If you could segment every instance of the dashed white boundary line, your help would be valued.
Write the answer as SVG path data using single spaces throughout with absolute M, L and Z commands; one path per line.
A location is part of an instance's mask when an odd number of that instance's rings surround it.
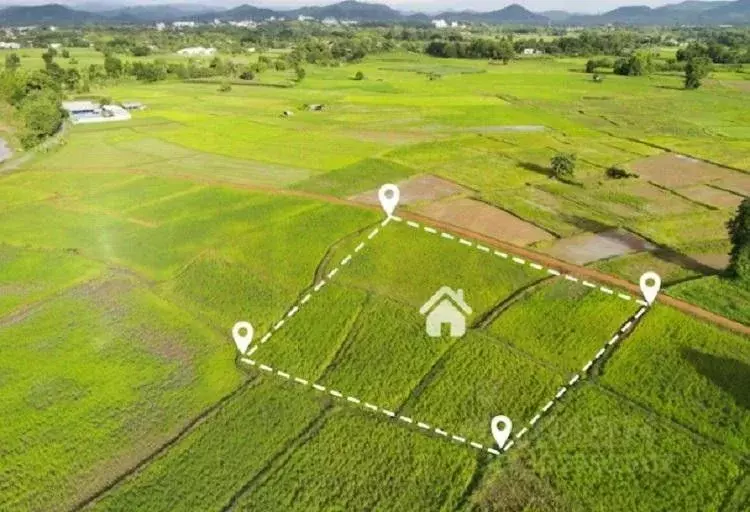
M 350 264 L 355 255 L 364 249 L 367 243 L 375 238 L 382 230 L 386 226 L 390 223 L 393 217 L 388 217 L 380 223 L 380 225 L 372 229 L 366 237 L 367 240 L 360 241 L 353 251 L 343 257 L 339 264 L 326 273 L 326 277 L 320 280 L 297 302 L 286 312 L 280 320 L 275 323 L 271 329 L 262 336 L 259 343 L 262 345 L 268 342 L 276 332 L 282 328 L 288 320 L 295 316 L 303 306 L 307 304 L 316 293 L 320 292 L 323 287 L 329 283 L 331 279 L 337 275 L 343 266 Z M 258 347 L 253 347 L 252 352 Z M 250 351 L 247 356 L 252 355 Z
M 464 436 L 453 435 L 439 428 L 434 428 L 423 422 L 416 422 L 410 417 L 398 415 L 392 411 L 351 396 L 299 377 L 293 377 L 288 373 L 257 362 L 248 358 L 257 350 L 257 346 L 251 349 L 241 361 L 252 366 L 256 366 L 262 370 L 303 386 L 308 386 L 320 392 L 328 391 L 329 395 L 372 411 L 381 413 L 392 419 L 396 419 L 421 429 L 496 456 L 508 451 L 516 444 L 511 439 L 500 450 L 467 440 Z M 493 255 L 502 259 L 509 260 L 519 265 L 526 265 L 537 271 L 544 271 L 553 276 L 564 276 L 564 279 L 621 299 L 627 301 L 632 301 L 634 297 L 621 293 L 616 294 L 613 290 L 578 278 L 524 259 L 501 252 L 444 231 L 412 221 L 406 221 L 407 225 L 415 229 L 421 229 L 430 234 L 438 235 L 442 238 L 458 242 L 462 245 L 475 248 L 481 252 Z M 341 267 L 348 265 L 356 254 L 364 248 L 367 242 L 373 240 L 390 221 L 404 222 L 403 218 L 396 216 L 389 216 L 367 234 L 367 241 L 362 240 L 352 252 L 346 255 L 339 264 L 328 272 L 327 279 L 321 279 L 317 284 L 286 312 L 282 318 L 260 339 L 260 344 L 264 344 L 291 318 L 340 271 Z M 635 300 L 641 307 L 638 312 L 626 321 L 615 336 L 582 368 L 581 372 L 572 377 L 566 386 L 562 386 L 551 400 L 515 436 L 516 441 L 524 436 L 563 397 L 570 387 L 574 386 L 588 371 L 594 363 L 606 353 L 607 349 L 616 343 L 648 310 L 648 304 L 641 300 Z
M 256 367 L 265 372 L 306 387 L 309 387 L 320 393 L 326 393 L 335 399 L 354 404 L 373 412 L 380 413 L 393 420 L 400 421 L 419 429 L 473 448 L 496 456 L 500 455 L 500 451 L 477 442 L 469 440 L 465 437 L 453 434 L 424 422 L 416 420 L 410 417 L 398 414 L 391 410 L 362 400 L 358 398 L 327 387 L 321 384 L 298 377 L 294 377 L 288 373 L 260 363 L 246 357 L 239 359 L 244 363 Z
M 392 419 L 397 420 L 422 430 L 493 455 L 497 456 L 510 450 L 515 444 L 514 440 L 510 440 L 499 450 L 468 439 L 463 436 L 449 433 L 445 430 L 403 415 L 399 415 L 393 411 L 330 388 L 318 383 L 298 377 L 294 377 L 288 373 L 257 362 L 247 357 L 239 359 L 244 363 L 258 368 L 263 371 L 306 387 L 310 387 L 319 392 L 326 393 L 334 398 L 354 404 L 376 413 L 380 413 Z M 595 363 L 609 351 L 614 350 L 613 346 L 632 330 L 637 321 L 644 315 L 648 308 L 644 305 L 622 325 L 617 332 L 583 367 L 580 372 L 571 377 L 566 386 L 561 386 L 552 399 L 543 406 L 513 438 L 519 440 L 534 428 L 537 423 L 554 408 L 564 395 L 584 377 Z
M 643 305 L 636 313 L 626 320 L 626 322 L 619 328 L 617 333 L 596 353 L 594 357 L 583 366 L 580 372 L 576 374 L 568 381 L 567 385 L 562 386 L 556 393 L 554 397 L 532 418 L 524 428 L 515 435 L 515 439 L 518 440 L 529 431 L 532 427 L 560 401 L 567 392 L 587 374 L 596 361 L 603 357 L 607 351 L 613 350 L 613 346 L 623 338 L 632 328 L 635 324 L 645 313 L 649 308 Z M 507 450 L 508 444 L 504 450 Z
M 627 301 L 634 301 L 642 306 L 649 305 L 644 301 L 639 299 L 635 299 L 630 295 L 623 293 L 618 293 L 610 288 L 590 282 L 568 274 L 564 274 L 556 269 L 546 267 L 536 262 L 526 260 L 520 257 L 511 255 L 498 251 L 492 251 L 485 246 L 436 228 L 410 220 L 406 222 L 403 218 L 393 215 L 392 219 L 397 222 L 403 222 L 410 227 L 433 235 L 437 235 L 447 240 L 456 241 L 460 244 L 467 247 L 472 247 L 484 253 L 490 254 L 522 266 L 527 266 L 537 271 L 544 272 L 554 276 L 559 276 L 563 275 L 566 280 L 580 284 L 591 289 L 596 289 L 602 293 Z

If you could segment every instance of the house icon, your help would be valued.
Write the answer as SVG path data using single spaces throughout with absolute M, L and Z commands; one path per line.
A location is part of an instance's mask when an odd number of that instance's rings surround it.
M 431 337 L 440 337 L 442 333 L 442 327 L 447 324 L 450 329 L 450 337 L 460 337 L 464 335 L 466 331 L 466 316 L 472 313 L 472 309 L 465 303 L 463 290 L 454 290 L 447 286 L 442 286 L 420 309 L 420 314 L 425 315 L 425 329 L 427 334 Z

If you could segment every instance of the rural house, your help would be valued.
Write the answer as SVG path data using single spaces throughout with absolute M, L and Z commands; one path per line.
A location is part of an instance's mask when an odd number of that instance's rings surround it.
M 443 325 L 448 325 L 450 330 L 450 337 L 460 337 L 464 335 L 466 331 L 466 316 L 472 313 L 472 309 L 467 305 L 464 299 L 463 289 L 455 290 L 447 286 L 442 286 L 420 309 L 420 313 L 426 317 L 425 322 L 426 333 L 431 337 L 441 337 Z

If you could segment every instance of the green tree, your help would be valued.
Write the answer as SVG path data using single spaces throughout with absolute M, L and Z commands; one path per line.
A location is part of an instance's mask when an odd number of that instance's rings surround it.
M 733 277 L 741 280 L 750 286 L 750 198 L 745 198 L 740 205 L 735 216 L 727 222 L 727 227 L 731 244 L 730 259 L 728 270 L 729 275 Z
M 107 77 L 114 78 L 121 76 L 123 68 L 122 63 L 120 59 L 111 55 L 106 55 L 104 61 L 104 68 Z
M 25 127 L 22 132 L 20 137 L 22 145 L 27 149 L 35 145 L 45 137 L 56 132 L 62 122 L 64 117 L 64 113 L 60 107 L 60 98 L 54 91 L 48 90 L 43 91 L 36 91 L 28 95 L 21 103 L 19 109 L 20 116 L 24 121 Z
M 354 79 L 359 81 L 364 80 L 365 76 L 363 72 L 361 71 L 357 71 L 357 72 L 355 75 Z
M 554 177 L 560 180 L 569 180 L 575 175 L 576 155 L 571 153 L 559 153 L 552 158 L 550 166 Z
M 707 57 L 699 57 L 701 56 L 689 59 L 685 67 L 685 80 L 684 84 L 686 89 L 698 89 L 702 84 L 702 80 L 710 73 L 712 61 Z
M 11 53 L 5 56 L 5 67 L 7 70 L 14 71 L 20 67 L 21 61 L 19 56 L 15 53 Z
M 70 68 L 65 71 L 64 81 L 66 86 L 69 90 L 76 90 L 79 84 L 81 78 L 80 74 L 76 68 Z
M 298 66 L 297 66 L 295 70 L 296 76 L 297 81 L 300 82 L 306 77 L 306 71 L 304 67 Z
M 70 53 L 68 49 L 63 49 L 61 52 L 61 57 L 66 59 L 70 58 Z

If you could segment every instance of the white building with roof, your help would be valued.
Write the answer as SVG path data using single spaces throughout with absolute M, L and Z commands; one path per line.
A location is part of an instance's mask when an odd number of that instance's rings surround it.
M 185 56 L 213 56 L 216 52 L 216 48 L 210 47 L 209 48 L 203 47 L 188 47 L 177 51 L 177 54 Z

